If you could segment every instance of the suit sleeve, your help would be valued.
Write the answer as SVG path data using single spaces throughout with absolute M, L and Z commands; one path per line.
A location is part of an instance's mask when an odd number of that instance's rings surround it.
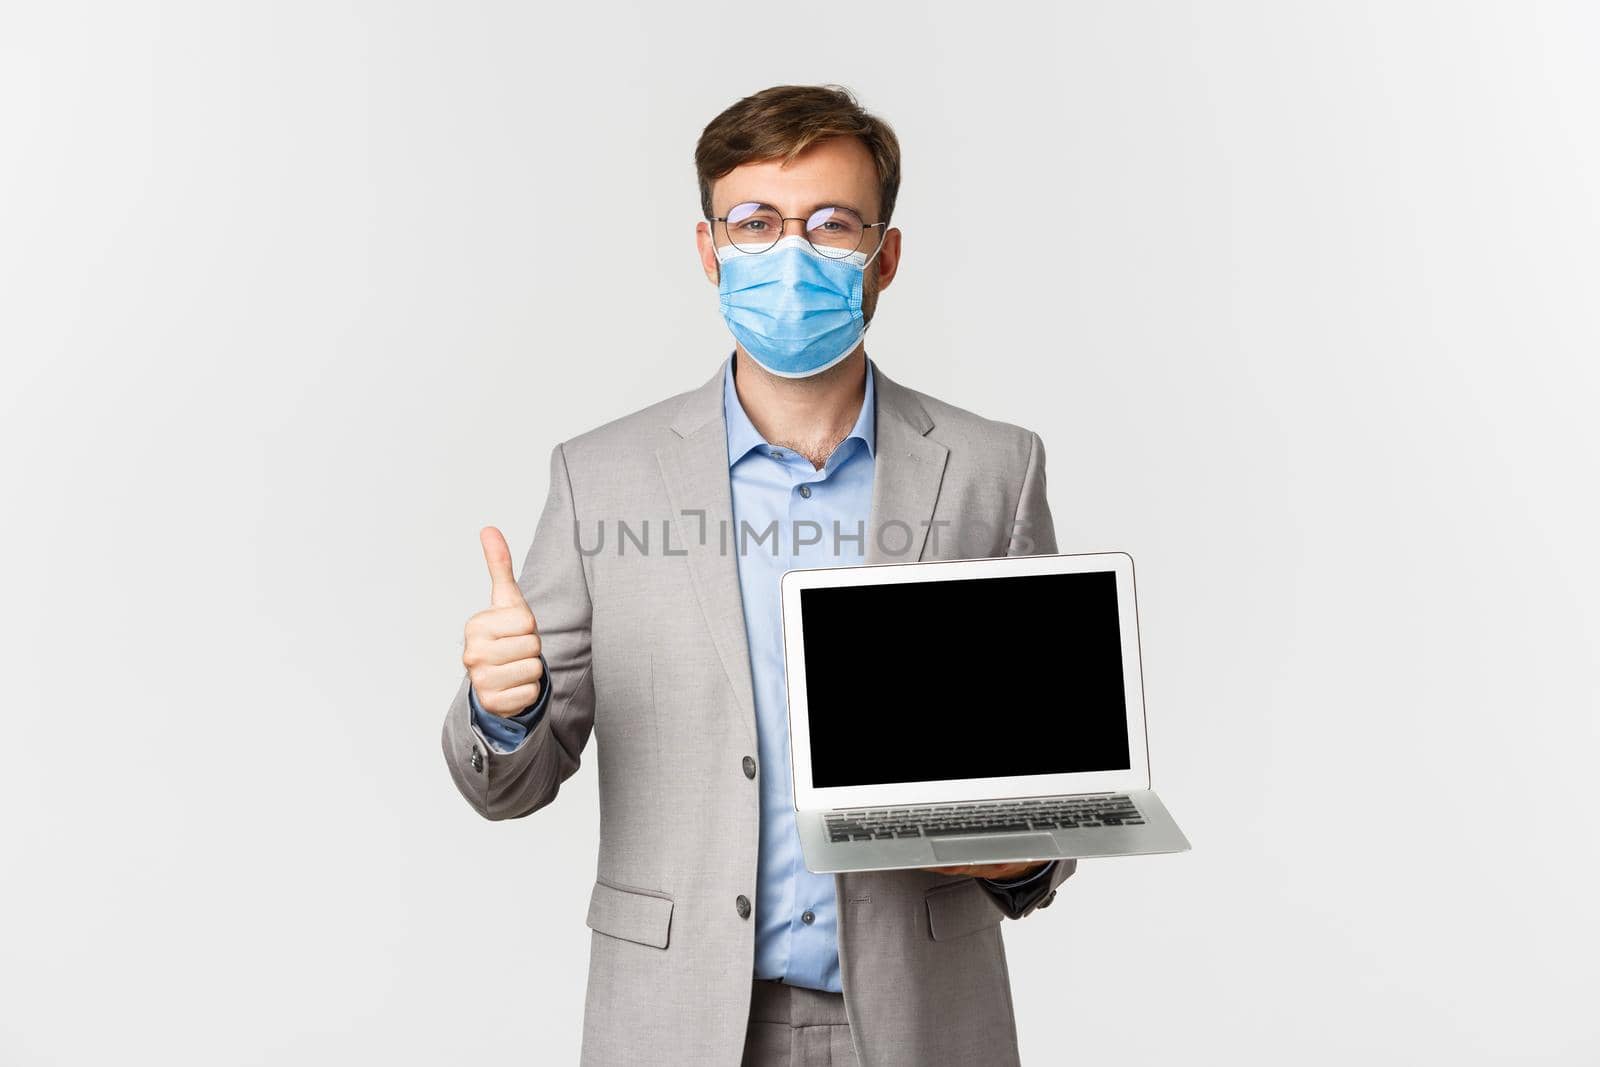
M 1028 452 L 1006 555 L 1052 554 L 1058 551 L 1053 522 L 1046 494 L 1044 445 L 1036 433 L 1029 431 Z M 981 878 L 976 879 L 1006 915 L 1013 919 L 1025 917 L 1039 907 L 1048 907 L 1055 897 L 1056 888 L 1076 871 L 1076 859 L 1054 860 L 1046 870 L 1022 882 L 1001 883 Z
M 1045 451 L 1042 441 L 1037 434 L 1029 431 L 1029 447 L 1023 478 L 1011 527 L 1011 535 L 1006 554 L 1010 556 L 1042 554 L 1053 554 L 1058 551 L 1052 515 L 1046 493 L 1045 466 Z
M 447 768 L 458 791 L 479 814 L 491 821 L 523 817 L 552 802 L 564 781 L 575 773 L 592 731 L 595 707 L 591 665 L 591 601 L 583 561 L 575 540 L 576 514 L 564 447 L 558 444 L 551 452 L 548 496 L 517 582 L 537 622 L 546 681 L 541 698 L 524 714 L 531 723 L 520 742 L 504 751 L 490 742 L 473 718 L 470 678 L 465 672 L 444 719 L 441 742 Z

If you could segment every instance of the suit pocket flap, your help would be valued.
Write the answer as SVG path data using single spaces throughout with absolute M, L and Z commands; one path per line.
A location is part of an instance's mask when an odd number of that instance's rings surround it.
M 1004 915 L 986 891 L 971 877 L 961 881 L 928 890 L 925 895 L 930 933 L 933 939 L 943 941 L 954 939 L 998 923 Z
M 619 938 L 659 948 L 667 948 L 673 903 L 669 897 L 640 890 L 626 889 L 596 880 L 585 923 L 592 929 Z

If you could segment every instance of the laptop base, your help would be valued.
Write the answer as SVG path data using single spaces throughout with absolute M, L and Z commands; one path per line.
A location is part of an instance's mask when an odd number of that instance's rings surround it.
M 805 864 L 812 873 L 903 869 L 976 863 L 997 863 L 1173 853 L 1189 850 L 1190 844 L 1153 791 L 1137 790 L 1122 794 L 1133 800 L 1144 817 L 1144 825 L 1023 831 L 837 842 L 830 840 L 823 811 L 800 811 L 796 815 Z

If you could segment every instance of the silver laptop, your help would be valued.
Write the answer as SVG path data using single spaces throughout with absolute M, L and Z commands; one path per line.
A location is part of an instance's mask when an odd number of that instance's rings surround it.
M 794 803 L 806 867 L 814 873 L 1179 852 L 1191 846 L 1151 787 L 1132 560 L 1125 552 L 1014 557 L 790 570 L 781 579 Z

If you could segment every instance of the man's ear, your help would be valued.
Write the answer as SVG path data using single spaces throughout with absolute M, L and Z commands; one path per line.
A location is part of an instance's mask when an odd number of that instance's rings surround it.
M 720 285 L 720 264 L 716 255 L 714 240 L 708 223 L 703 221 L 696 224 L 696 242 L 704 273 L 712 285 Z
M 888 287 L 897 273 L 901 251 L 901 231 L 897 228 L 891 227 L 885 233 L 883 243 L 873 264 L 878 272 L 878 287 L 880 291 Z

